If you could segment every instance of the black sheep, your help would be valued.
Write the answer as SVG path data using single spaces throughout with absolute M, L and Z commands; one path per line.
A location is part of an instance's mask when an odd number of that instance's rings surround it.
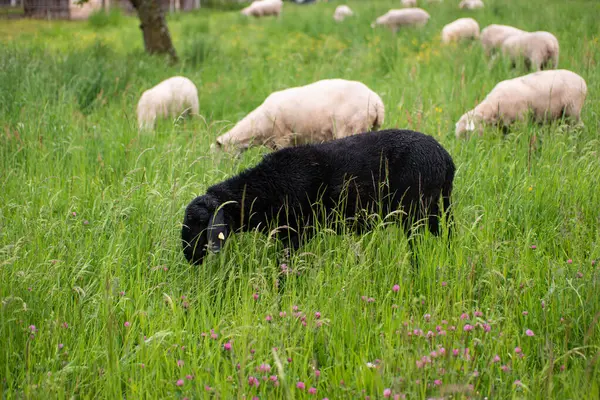
M 449 208 L 455 168 L 451 156 L 434 138 L 418 132 L 392 129 L 383 131 L 363 133 L 329 142 L 286 148 L 266 155 L 258 165 L 209 188 L 205 195 L 195 198 L 186 208 L 182 231 L 183 250 L 188 261 L 197 264 L 201 263 L 207 251 L 218 252 L 230 232 L 258 229 L 264 232 L 279 226 L 278 235 L 286 247 L 296 248 L 309 238 L 315 223 L 333 219 L 354 220 L 357 230 L 368 229 L 367 219 L 360 217 L 366 213 L 378 213 L 384 216 L 399 209 L 404 211 L 403 225 L 407 231 L 415 221 L 425 219 L 432 234 L 439 234 L 440 196 L 445 210 Z

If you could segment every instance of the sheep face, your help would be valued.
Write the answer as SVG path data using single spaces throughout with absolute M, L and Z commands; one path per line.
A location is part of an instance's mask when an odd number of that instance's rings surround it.
M 182 227 L 182 242 L 184 254 L 187 260 L 193 264 L 201 264 L 208 251 L 215 253 L 219 252 L 228 235 L 228 228 L 225 222 L 224 210 L 218 206 L 220 206 L 217 200 L 207 194 L 196 198 L 187 206 Z
M 471 112 L 469 112 L 464 114 L 456 124 L 455 127 L 455 134 L 457 138 L 463 138 L 470 135 L 474 132 L 477 132 L 480 136 L 483 132 L 483 122 L 482 117 L 478 114 Z

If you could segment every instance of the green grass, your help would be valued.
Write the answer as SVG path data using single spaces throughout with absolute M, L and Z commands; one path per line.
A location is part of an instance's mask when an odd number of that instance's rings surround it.
M 487 1 L 484 11 L 463 12 L 451 1 L 424 7 L 433 15 L 427 27 L 393 34 L 383 29 L 372 30 L 369 23 L 398 1 L 349 2 L 357 16 L 337 25 L 332 20 L 335 2 L 304 6 L 286 5 L 281 19 L 246 20 L 234 12 L 202 11 L 170 17 L 169 26 L 182 63 L 170 66 L 162 58 L 145 56 L 137 19 L 125 16 L 97 22 L 4 21 L 0 25 L 0 365 L 2 398 L 324 398 L 382 398 L 385 387 L 408 398 L 597 398 L 600 394 L 600 138 L 600 51 L 597 1 Z M 333 77 L 361 80 L 381 95 L 387 107 L 385 126 L 417 129 L 436 137 L 453 156 L 457 167 L 454 196 L 456 232 L 451 242 L 425 236 L 418 242 L 419 269 L 413 268 L 406 237 L 398 227 L 379 228 L 367 235 L 332 235 L 325 229 L 290 259 L 293 271 L 280 291 L 277 287 L 279 247 L 264 235 L 249 233 L 232 238 L 221 255 L 208 258 L 201 267 L 188 266 L 181 252 L 180 227 L 185 205 L 212 184 L 258 162 L 265 149 L 253 149 L 238 159 L 211 153 L 208 147 L 221 132 L 262 102 L 271 91 Z M 560 66 L 584 76 L 590 89 L 582 117 L 587 127 L 573 131 L 561 125 L 518 125 L 505 137 L 491 129 L 484 137 L 460 142 L 454 138 L 454 123 L 499 81 L 524 74 L 503 62 L 489 63 L 477 42 L 441 47 L 439 33 L 444 24 L 464 15 L 473 15 L 483 27 L 494 22 L 553 32 L 561 42 Z M 154 134 L 137 134 L 134 108 L 141 92 L 166 78 L 181 73 L 198 84 L 202 118 L 160 122 Z M 304 313 L 306 326 L 294 315 L 294 306 Z M 439 327 L 446 335 L 420 337 Z M 256 371 L 263 362 L 272 366 L 270 373 Z M 259 388 L 247 384 L 250 376 L 259 378 Z M 279 386 L 262 378 L 277 374 Z M 298 381 L 306 383 L 306 391 L 295 388 Z M 470 333 L 463 330 L 466 323 L 476 327 Z M 308 387 L 318 388 L 315 396 L 308 395 Z

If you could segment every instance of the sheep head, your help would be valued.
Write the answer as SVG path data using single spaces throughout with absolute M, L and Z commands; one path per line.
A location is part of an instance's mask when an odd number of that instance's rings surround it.
M 480 136 L 483 131 L 483 117 L 479 114 L 471 111 L 464 114 L 455 125 L 455 134 L 457 138 L 463 138 L 470 135 L 474 132 L 478 132 Z
M 201 264 L 208 251 L 215 253 L 219 252 L 228 235 L 228 227 L 225 221 L 225 213 L 220 203 L 213 196 L 207 195 L 196 197 L 187 207 L 185 213 L 182 229 L 182 242 L 184 255 L 189 262 L 193 264 Z

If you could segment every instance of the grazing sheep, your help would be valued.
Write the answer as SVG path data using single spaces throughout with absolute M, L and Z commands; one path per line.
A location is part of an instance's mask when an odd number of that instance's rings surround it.
M 417 5 L 417 0 L 401 0 L 401 3 L 402 7 L 416 7 Z
M 276 233 L 286 247 L 296 249 L 313 235 L 315 224 L 331 223 L 338 232 L 347 222 L 360 233 L 372 228 L 367 216 L 374 213 L 384 216 L 396 215 L 408 233 L 414 222 L 423 220 L 433 234 L 440 234 L 439 220 L 443 210 L 449 210 L 455 167 L 450 155 L 434 138 L 418 132 L 394 129 L 376 132 L 369 132 L 329 142 L 283 149 L 266 155 L 260 163 L 236 176 L 208 188 L 205 195 L 196 197 L 186 208 L 182 229 L 183 251 L 188 261 L 200 265 L 208 250 L 217 253 L 232 232 L 257 230 Z M 402 219 L 397 209 L 407 214 Z M 441 197 L 443 209 L 439 208 Z
M 502 53 L 511 57 L 514 66 L 518 60 L 523 60 L 527 68 L 539 71 L 545 67 L 558 68 L 559 44 L 557 38 L 549 32 L 537 31 L 539 32 L 526 32 L 519 35 L 512 35 L 502 42 Z
M 278 16 L 281 14 L 283 3 L 281 0 L 256 0 L 249 6 L 241 10 L 241 14 L 248 16 L 260 17 L 267 16 Z
M 340 5 L 335 9 L 334 16 L 334 20 L 339 22 L 344 20 L 347 17 L 352 16 L 354 15 L 352 10 L 346 5 Z
M 471 18 L 461 18 L 445 26 L 442 31 L 442 43 L 448 43 L 452 41 L 456 41 L 462 39 L 475 39 L 479 37 L 480 29 L 477 21 Z
M 156 118 L 160 117 L 164 118 L 178 116 L 184 113 L 199 114 L 199 109 L 198 92 L 194 83 L 187 78 L 179 76 L 175 76 L 165 80 L 142 94 L 137 106 L 137 114 L 139 129 L 153 130 L 155 124 Z
M 484 125 L 501 126 L 506 127 L 518 120 L 524 120 L 531 112 L 535 120 L 541 123 L 566 117 L 572 119 L 573 124 L 583 125 L 580 116 L 587 92 L 586 82 L 582 77 L 568 70 L 547 70 L 533 73 L 498 83 L 482 102 L 472 110 L 464 114 L 457 123 L 455 132 L 457 137 L 465 136 L 469 132 L 477 131 L 481 135 Z
M 375 22 L 370 26 L 373 28 L 377 25 L 387 25 L 395 34 L 400 26 L 423 26 L 428 22 L 430 15 L 424 10 L 420 8 L 406 8 L 404 9 L 394 9 L 390 10 L 385 14 L 377 18 Z
M 522 34 L 527 32 L 522 30 L 511 26 L 493 24 L 488 26 L 481 31 L 480 40 L 485 52 L 487 56 L 491 55 L 494 50 L 501 47 L 503 42 L 510 36 Z
M 459 8 L 464 9 L 472 10 L 476 9 L 480 9 L 484 7 L 484 3 L 480 0 L 462 0 L 459 4 Z
M 228 132 L 216 139 L 217 145 L 228 150 L 235 148 L 240 151 L 246 150 L 250 145 L 265 145 L 273 149 L 279 149 L 300 144 L 326 141 L 351 135 L 382 126 L 384 119 L 384 105 L 380 97 L 365 85 L 359 82 L 340 79 L 318 81 L 305 86 L 291 88 L 273 93 L 257 108 L 240 121 Z

